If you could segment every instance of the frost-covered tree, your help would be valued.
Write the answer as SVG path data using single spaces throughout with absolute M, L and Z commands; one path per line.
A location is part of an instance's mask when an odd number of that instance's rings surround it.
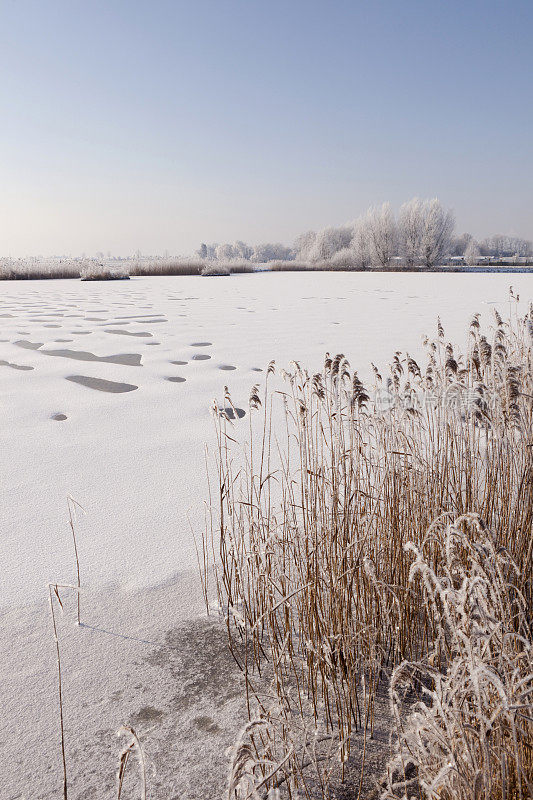
M 533 253 L 533 243 L 529 240 L 518 238 L 514 238 L 514 244 L 515 254 L 520 257 L 530 257 Z
M 523 239 L 516 239 L 516 254 L 521 257 L 531 257 L 533 254 L 533 245 L 532 241 Z
M 237 257 L 235 251 L 234 246 L 228 243 L 218 245 L 215 250 L 215 256 L 217 260 L 222 261 L 228 261 L 233 259 Z
M 424 200 L 414 198 L 401 206 L 398 218 L 399 251 L 407 266 L 423 265 L 427 267 L 432 267 L 441 262 L 444 256 L 450 252 L 452 245 L 452 236 L 454 225 L 454 219 L 452 211 L 443 208 L 438 199 Z
M 472 238 L 468 244 L 464 252 L 463 256 L 465 261 L 467 265 L 476 265 L 481 255 L 479 246 L 477 242 Z
M 317 234 L 313 231 L 307 231 L 297 237 L 294 243 L 294 249 L 296 258 L 305 261 L 309 260 L 309 256 L 315 241 Z
M 353 253 L 354 266 L 363 269 L 367 268 L 371 263 L 368 229 L 366 216 L 360 216 L 355 221 L 353 227 L 353 235 L 350 247 Z
M 266 243 L 265 244 L 255 245 L 251 260 L 257 263 L 262 263 L 277 260 L 288 260 L 292 259 L 294 255 L 292 249 L 279 243 Z
M 411 267 L 420 263 L 424 223 L 424 203 L 418 198 L 414 198 L 400 206 L 398 217 L 398 240 L 399 254 L 403 259 L 405 264 Z
M 518 237 L 508 236 L 497 234 L 486 239 L 480 244 L 481 248 L 482 254 L 498 259 L 516 256 L 523 257 L 527 257 L 531 255 L 533 251 L 532 244 L 530 241 Z
M 347 247 L 336 252 L 331 258 L 330 263 L 336 267 L 349 268 L 354 268 L 358 266 L 355 255 L 354 249 L 351 247 Z
M 339 228 L 331 227 L 325 228 L 318 232 L 308 255 L 308 259 L 313 262 L 326 261 L 331 260 L 334 255 L 341 250 L 349 247 L 353 236 L 353 228 L 348 226 L 338 227 Z
M 233 248 L 236 258 L 249 260 L 253 253 L 253 248 L 244 242 L 239 240 L 238 240 L 233 243 Z
M 388 266 L 393 258 L 396 254 L 396 245 L 397 235 L 395 219 L 389 202 L 377 207 L 372 207 L 368 210 L 364 220 L 364 225 L 365 235 L 367 240 L 371 263 L 376 266 Z
M 450 255 L 455 256 L 462 256 L 464 255 L 469 244 L 474 238 L 470 233 L 464 233 L 460 235 L 453 237 L 450 246 Z
M 242 241 L 238 240 L 232 244 L 228 243 L 203 245 L 195 252 L 200 258 L 204 258 L 208 260 L 216 260 L 224 262 L 235 260 L 251 260 L 258 262 L 277 260 L 289 260 L 295 257 L 292 249 L 284 245 L 277 243 L 266 243 L 253 247 Z
M 500 234 L 496 234 L 484 240 L 482 243 L 483 254 L 495 258 L 501 258 L 508 253 L 508 244 L 507 237 Z
M 427 267 L 432 267 L 441 263 L 443 258 L 449 251 L 455 223 L 453 212 L 449 209 L 444 209 L 438 199 L 434 198 L 423 202 L 423 230 L 421 246 L 421 263 Z

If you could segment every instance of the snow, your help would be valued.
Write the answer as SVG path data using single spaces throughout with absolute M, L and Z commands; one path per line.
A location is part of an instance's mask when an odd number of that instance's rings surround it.
M 141 740 L 147 763 L 148 797 L 152 800 L 213 800 L 220 797 L 227 770 L 226 752 L 247 715 L 241 676 L 226 644 L 226 633 L 217 618 L 205 616 L 195 574 L 183 574 L 173 581 L 149 590 L 126 592 L 119 589 L 84 593 L 80 626 L 76 625 L 75 599 L 64 592 L 65 614 L 57 613 L 63 682 L 64 718 L 69 800 L 111 800 L 116 797 L 116 777 L 119 755 L 125 741 L 115 735 L 123 724 L 132 725 Z M 62 771 L 60 749 L 56 655 L 47 603 L 7 611 L 3 619 L 0 640 L 0 669 L 2 714 L 0 718 L 0 751 L 2 755 L 2 800 L 52 800 L 62 796 Z M 123 797 L 140 798 L 137 764 L 130 763 Z
M 75 567 L 66 506 L 69 494 L 86 509 L 76 522 L 81 571 L 81 626 L 76 626 L 75 598 L 66 594 L 65 616 L 57 616 L 64 680 L 66 748 L 71 798 L 112 798 L 120 743 L 113 735 L 122 723 L 134 725 L 147 751 L 149 798 L 205 800 L 221 796 L 227 764 L 225 752 L 246 717 L 241 677 L 226 648 L 224 628 L 216 617 L 205 618 L 193 537 L 201 537 L 207 494 L 204 447 L 214 448 L 214 429 L 209 406 L 229 386 L 235 404 L 247 412 L 249 391 L 272 358 L 284 367 L 294 358 L 313 371 L 320 370 L 325 352 L 344 352 L 364 380 L 370 376 L 370 361 L 383 366 L 397 349 L 419 352 L 423 334 L 434 332 L 438 314 L 452 343 L 463 342 L 472 313 L 480 311 L 487 320 L 494 304 L 505 314 L 509 277 L 504 275 L 313 273 L 262 273 L 228 278 L 159 277 L 95 284 L 71 280 L 3 282 L 0 312 L 0 398 L 2 510 L 0 616 L 0 749 L 4 755 L 3 795 L 12 800 L 46 800 L 60 795 L 61 775 L 55 653 L 48 607 L 47 582 L 75 583 Z M 524 312 L 531 295 L 531 275 L 512 276 Z M 387 727 L 385 719 L 381 745 L 376 738 L 375 764 L 386 753 Z M 234 421 L 237 437 L 247 436 L 249 413 Z M 127 796 L 138 796 L 134 763 Z
M 451 341 L 463 341 L 472 312 L 488 312 L 495 302 L 504 313 L 509 279 L 506 275 L 469 275 L 344 273 L 260 274 L 223 279 L 194 277 L 136 278 L 126 282 L 85 283 L 69 280 L 4 282 L 0 315 L 0 390 L 2 441 L 3 535 L 0 540 L 0 556 L 3 566 L 0 605 L 41 599 L 48 580 L 72 580 L 72 554 L 66 503 L 69 494 L 86 509 L 77 522 L 83 580 L 94 588 L 112 583 L 133 588 L 157 584 L 179 570 L 195 568 L 196 558 L 193 535 L 201 536 L 206 496 L 205 444 L 215 443 L 210 406 L 228 384 L 235 404 L 246 410 L 249 391 L 271 359 L 284 367 L 293 358 L 314 371 L 321 369 L 324 352 L 343 352 L 363 377 L 369 377 L 369 361 L 385 364 L 397 348 L 417 353 L 423 334 L 434 332 L 438 314 Z M 514 289 L 526 300 L 531 294 L 531 276 L 513 276 Z M 247 431 L 247 416 L 236 422 L 237 430 Z

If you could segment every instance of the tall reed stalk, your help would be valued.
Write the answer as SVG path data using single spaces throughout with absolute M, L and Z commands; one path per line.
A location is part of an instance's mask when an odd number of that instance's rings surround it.
M 256 754 L 252 780 L 268 789 L 281 783 L 290 797 L 298 790 L 308 791 L 307 765 L 312 765 L 323 796 L 328 796 L 328 773 L 323 761 L 339 760 L 342 775 L 356 731 L 373 736 L 376 691 L 399 663 L 421 661 L 431 653 L 440 622 L 427 600 L 421 577 L 410 580 L 412 557 L 405 544 L 423 549 L 428 565 L 437 573 L 443 564 L 442 537 L 425 535 L 435 519 L 450 520 L 475 510 L 516 565 L 527 614 L 533 609 L 532 529 L 533 511 L 533 314 L 520 318 L 512 295 L 511 317 L 504 322 L 498 314 L 489 330 L 482 332 L 478 313 L 471 320 L 465 352 L 455 352 L 439 321 L 435 338 L 425 341 L 425 364 L 421 367 L 409 353 L 396 352 L 385 376 L 374 366 L 374 386 L 364 386 L 344 355 L 326 356 L 322 372 L 311 375 L 296 361 L 288 373 L 269 366 L 264 393 L 255 386 L 251 392 L 249 441 L 241 447 L 227 413 L 216 405 L 218 495 L 212 499 L 210 527 L 205 536 L 204 551 L 210 550 L 220 609 L 225 616 L 230 646 L 244 671 L 249 713 L 268 723 L 252 733 L 251 747 Z M 323 726 L 322 742 L 337 742 L 334 753 L 309 755 L 310 730 Z M 270 697 L 262 695 L 260 675 L 271 680 Z M 249 797 L 233 781 L 230 797 Z M 284 765 L 269 778 L 273 762 Z
M 49 594 L 49 606 L 53 629 L 53 634 L 56 652 L 57 673 L 58 687 L 58 698 L 60 729 L 60 738 L 63 778 L 63 800 L 68 800 L 68 778 L 66 757 L 65 740 L 64 711 L 61 652 L 54 609 L 54 597 L 63 612 L 63 604 L 60 594 L 59 589 L 65 589 L 74 590 L 79 596 L 79 587 L 74 586 L 67 584 L 55 584 L 50 583 L 48 586 Z

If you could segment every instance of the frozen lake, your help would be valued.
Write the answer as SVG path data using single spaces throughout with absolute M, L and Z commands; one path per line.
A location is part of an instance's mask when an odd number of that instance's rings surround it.
M 284 367 L 294 358 L 312 371 L 320 371 L 325 351 L 344 353 L 363 378 L 368 378 L 370 361 L 385 365 L 395 350 L 419 352 L 424 333 L 433 335 L 439 314 L 450 342 L 463 343 L 471 315 L 479 310 L 486 320 L 494 304 L 506 315 L 509 283 L 520 294 L 524 313 L 532 295 L 533 281 L 530 275 L 326 273 L 267 273 L 226 278 L 158 277 L 99 283 L 54 280 L 3 282 L 0 321 L 1 485 L 3 490 L 0 605 L 44 599 L 47 581 L 74 580 L 66 500 L 69 494 L 88 512 L 77 523 L 84 583 L 96 588 L 111 583 L 130 588 L 153 585 L 197 564 L 192 534 L 201 535 L 206 497 L 205 444 L 213 445 L 212 399 L 222 400 L 224 386 L 228 384 L 235 404 L 247 411 L 249 391 L 271 359 Z M 247 416 L 235 423 L 246 433 Z

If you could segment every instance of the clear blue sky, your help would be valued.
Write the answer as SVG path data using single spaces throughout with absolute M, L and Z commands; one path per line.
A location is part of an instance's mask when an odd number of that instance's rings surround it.
M 190 252 L 202 241 L 291 241 L 300 231 L 350 221 L 372 204 L 390 200 L 395 207 L 412 196 L 437 196 L 456 211 L 459 228 L 480 237 L 497 232 L 533 237 L 533 1 L 525 0 L 189 0 L 0 0 L 0 255 L 97 252 Z

